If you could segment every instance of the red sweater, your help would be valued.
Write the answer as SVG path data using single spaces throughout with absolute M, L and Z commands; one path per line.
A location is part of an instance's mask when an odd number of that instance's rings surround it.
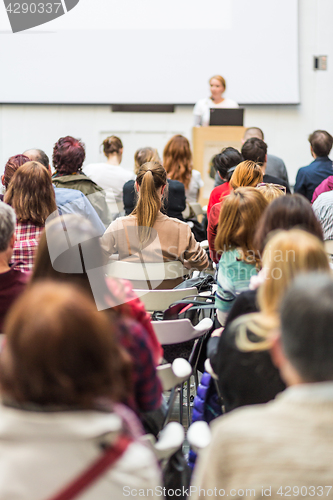
M 226 182 L 222 184 L 213 189 L 210 195 L 210 196 L 207 208 L 207 217 L 209 217 L 210 212 L 213 206 L 214 205 L 220 202 L 222 197 L 229 195 L 231 191 L 231 188 L 228 182 Z

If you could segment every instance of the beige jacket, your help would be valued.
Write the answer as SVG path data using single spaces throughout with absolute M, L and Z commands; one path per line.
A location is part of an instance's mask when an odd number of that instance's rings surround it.
M 205 491 L 216 488 L 218 498 L 249 499 L 268 497 L 272 499 L 281 500 L 289 496 L 293 499 L 326 497 L 333 498 L 333 448 L 332 444 L 333 426 L 333 382 L 322 383 L 304 384 L 288 388 L 273 401 L 262 405 L 254 405 L 235 410 L 214 421 L 212 425 L 213 431 L 211 444 L 201 455 L 194 471 L 191 500 L 203 499 Z
M 119 254 L 119 259 L 135 262 L 156 263 L 177 260 L 188 263 L 188 267 L 194 268 L 198 270 L 202 270 L 206 268 L 208 264 L 208 259 L 206 253 L 195 239 L 189 226 L 185 223 L 177 219 L 171 218 L 159 212 L 150 237 L 149 241 L 142 246 L 139 241 L 138 236 L 137 221 L 136 217 L 131 215 L 126 217 L 119 218 L 112 222 L 101 239 L 102 248 L 106 255 Z

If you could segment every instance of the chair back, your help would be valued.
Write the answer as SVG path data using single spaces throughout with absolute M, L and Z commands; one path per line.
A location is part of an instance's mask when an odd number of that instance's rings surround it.
M 175 302 L 183 299 L 189 296 L 197 295 L 198 291 L 196 287 L 189 288 L 178 289 L 162 290 L 146 290 L 136 289 L 135 292 L 144 304 L 147 311 L 151 312 L 160 311 L 165 311 L 169 306 Z

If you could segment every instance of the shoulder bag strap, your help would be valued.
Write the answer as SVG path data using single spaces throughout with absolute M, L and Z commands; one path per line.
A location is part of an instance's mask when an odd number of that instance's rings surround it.
M 125 435 L 121 435 L 115 444 L 110 446 L 102 455 L 81 474 L 76 478 L 61 491 L 54 496 L 47 500 L 71 500 L 77 497 L 78 495 L 95 481 L 120 458 L 132 441 L 132 439 Z

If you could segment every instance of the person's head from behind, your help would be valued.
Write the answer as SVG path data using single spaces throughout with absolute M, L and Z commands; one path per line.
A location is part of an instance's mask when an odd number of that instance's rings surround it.
M 50 175 L 48 171 L 44 166 L 37 162 L 30 161 L 21 166 L 15 173 L 12 178 L 5 195 L 4 201 L 13 207 L 16 213 L 17 220 L 21 222 L 30 222 L 38 226 L 44 226 L 46 220 L 48 216 L 57 210 L 55 199 L 55 195 Z
M 81 141 L 70 136 L 66 136 L 59 139 L 55 145 L 53 151 L 53 158 L 52 156 L 53 165 L 57 173 L 63 175 L 68 175 L 79 172 L 81 171 L 83 163 L 85 159 L 85 146 Z
M 17 170 L 20 167 L 26 163 L 30 161 L 29 156 L 20 154 L 10 157 L 7 162 L 4 169 L 4 173 L 2 177 L 2 183 L 6 190 L 14 174 Z
M 263 175 L 261 167 L 254 162 L 250 161 L 243 161 L 237 165 L 230 179 L 230 187 L 234 190 L 240 187 L 255 187 L 263 181 Z
M 311 151 L 314 157 L 324 157 L 328 156 L 332 148 L 333 142 L 333 138 L 327 131 L 321 130 L 316 130 L 310 135 L 308 139 L 311 146 Z
M 260 192 L 254 188 L 238 188 L 225 198 L 221 209 L 215 242 L 215 248 L 220 253 L 237 248 L 241 250 L 243 259 L 250 263 L 259 263 L 259 259 L 258 254 L 254 251 L 253 236 L 258 222 L 268 203 Z
M 176 135 L 170 139 L 166 145 L 163 152 L 163 165 L 170 179 L 177 180 L 183 183 L 186 189 L 188 188 L 191 178 L 192 172 L 192 154 L 189 142 L 187 138 L 181 135 Z
M 270 203 L 274 200 L 282 196 L 286 195 L 286 188 L 283 186 L 278 185 L 270 183 L 259 183 L 256 188 L 262 193 L 268 202 L 269 203 Z
M 150 162 L 143 165 L 138 171 L 136 181 L 136 185 L 139 195 L 137 204 L 132 214 L 137 217 L 137 223 L 139 230 L 139 239 L 142 243 L 149 240 L 151 233 L 151 229 L 155 222 L 162 205 L 162 198 L 166 196 L 167 191 L 167 173 L 163 166 L 157 162 Z
M 296 276 L 302 273 L 314 271 L 330 272 L 329 261 L 322 242 L 315 236 L 301 229 L 292 229 L 288 231 L 284 230 L 273 233 L 266 245 L 263 253 L 262 264 L 265 269 L 265 282 L 259 287 L 258 294 L 258 301 L 261 311 L 267 314 L 277 314 L 284 294 Z
M 121 139 L 116 136 L 111 136 L 107 137 L 103 142 L 103 150 L 104 154 L 108 159 L 115 158 L 117 159 L 119 164 L 121 163 L 123 151 L 123 145 Z
M 90 222 L 79 215 L 72 214 L 58 217 L 48 223 L 40 239 L 31 280 L 32 284 L 48 279 L 59 282 L 74 284 L 81 287 L 90 297 L 94 299 L 98 309 L 106 309 L 125 302 L 123 297 L 114 297 L 108 288 L 105 279 L 103 266 L 104 262 L 98 234 Z
M 15 236 L 16 218 L 15 211 L 10 206 L 3 202 L 0 202 L 0 259 L 6 263 L 10 262 L 13 252 L 15 240 Z
M 272 201 L 267 208 L 259 222 L 255 237 L 255 246 L 261 254 L 266 244 L 269 233 L 276 230 L 283 229 L 288 230 L 294 228 L 302 229 L 316 236 L 322 241 L 323 235 L 321 226 L 312 209 L 310 202 L 303 196 L 299 194 L 293 194 L 280 197 Z
M 249 139 L 243 144 L 241 152 L 245 160 L 249 160 L 258 163 L 262 166 L 266 163 L 267 157 L 267 144 L 262 140 L 258 138 L 254 137 Z
M 222 180 L 229 180 L 229 170 L 237 166 L 243 160 L 242 156 L 239 151 L 232 147 L 228 147 L 224 149 L 220 153 L 214 156 L 213 161 L 213 165 L 215 169 L 219 174 Z
M 140 167 L 146 163 L 153 162 L 159 162 L 160 164 L 160 159 L 157 150 L 153 148 L 149 147 L 144 147 L 146 148 L 141 148 L 136 151 L 134 157 L 134 172 L 137 176 L 138 170 L 139 172 Z
M 70 285 L 50 282 L 33 286 L 21 296 L 9 313 L 4 329 L 6 336 L 6 342 L 0 357 L 0 375 L 2 394 L 4 398 L 19 404 L 31 403 L 45 407 L 63 409 L 94 409 L 98 398 L 104 398 L 116 402 L 126 399 L 129 387 L 128 360 L 116 340 L 114 327 L 105 313 L 97 311 L 93 301 L 77 288 Z
M 45 152 L 43 150 L 39 149 L 30 149 L 22 153 L 30 159 L 30 161 L 35 161 L 40 163 L 50 171 L 50 162 L 49 158 Z
M 219 100 L 226 89 L 226 82 L 224 78 L 220 75 L 214 75 L 214 76 L 210 78 L 209 82 L 211 94 L 211 98 L 213 101 L 218 100 Z
M 273 234 L 266 245 L 262 258 L 263 273 L 264 279 L 257 292 L 257 297 L 260 313 L 244 316 L 237 321 L 237 345 L 241 350 L 258 351 L 269 349 L 273 344 L 275 332 L 279 325 L 279 310 L 283 297 L 295 278 L 302 273 L 318 271 L 330 273 L 330 268 L 327 255 L 322 244 L 316 236 L 299 229 L 292 229 L 288 231 L 278 231 Z M 247 335 L 247 329 L 261 337 L 255 342 Z
M 250 127 L 245 130 L 245 132 L 242 141 L 243 145 L 248 139 L 253 138 L 257 138 L 262 140 L 263 142 L 264 140 L 264 134 L 262 130 L 258 127 Z
M 295 280 L 283 299 L 280 312 L 281 320 L 281 329 L 280 338 L 276 339 L 271 351 L 274 363 L 278 366 L 282 377 L 288 385 L 303 383 L 313 383 L 333 381 L 333 332 L 332 328 L 333 320 L 333 282 L 331 276 L 318 272 L 300 276 Z

